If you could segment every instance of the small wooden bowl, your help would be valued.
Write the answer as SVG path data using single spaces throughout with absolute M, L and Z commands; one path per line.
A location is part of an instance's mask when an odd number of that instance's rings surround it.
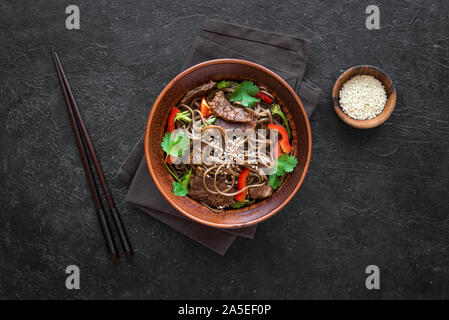
M 332 92 L 332 98 L 335 111 L 340 119 L 350 126 L 361 129 L 367 129 L 376 127 L 382 124 L 389 118 L 395 107 L 397 96 L 396 90 L 390 77 L 380 69 L 369 65 L 359 65 L 351 68 L 342 73 L 335 83 Z M 372 119 L 366 120 L 361 120 L 353 119 L 342 110 L 339 103 L 339 94 L 342 87 L 347 81 L 357 75 L 371 75 L 380 81 L 383 85 L 387 94 L 387 100 L 384 109 L 379 115 Z

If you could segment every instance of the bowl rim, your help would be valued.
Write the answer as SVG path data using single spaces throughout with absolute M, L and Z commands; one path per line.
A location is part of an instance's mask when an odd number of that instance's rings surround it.
M 380 68 L 372 65 L 363 64 L 365 65 L 357 65 L 349 68 L 344 71 L 340 75 L 335 81 L 332 90 L 332 100 L 334 109 L 340 119 L 346 124 L 355 128 L 362 129 L 369 129 L 374 128 L 379 126 L 388 120 L 395 108 L 396 104 L 397 95 L 396 88 L 390 76 L 384 71 Z M 394 103 L 392 107 L 384 112 L 384 110 L 378 115 L 371 119 L 365 120 L 361 120 L 355 119 L 346 114 L 341 107 L 339 101 L 339 97 L 340 93 L 337 89 L 337 85 L 342 78 L 350 72 L 355 71 L 362 69 L 364 68 L 372 69 L 380 73 L 390 84 L 390 88 L 389 92 L 386 92 L 387 96 L 387 103 L 390 98 L 394 99 Z M 377 80 L 381 81 L 382 80 L 374 76 Z M 342 82 L 342 87 L 344 84 Z
M 224 229 L 240 228 L 255 225 L 271 217 L 283 208 L 293 197 L 297 192 L 302 184 L 308 171 L 311 159 L 312 145 L 312 135 L 308 116 L 300 99 L 292 88 L 278 75 L 267 68 L 256 63 L 240 59 L 215 59 L 199 63 L 181 72 L 167 84 L 158 96 L 153 105 L 147 120 L 144 142 L 145 155 L 147 166 L 150 172 L 152 179 L 159 191 L 171 205 L 185 216 L 196 222 L 212 227 Z M 170 197 L 164 192 L 158 180 L 151 164 L 149 150 L 149 136 L 152 120 L 156 111 L 155 106 L 159 104 L 169 89 L 180 79 L 186 76 L 196 70 L 203 67 L 223 63 L 244 64 L 261 70 L 267 73 L 281 83 L 290 93 L 296 101 L 305 120 L 308 137 L 308 145 L 307 156 L 303 172 L 297 184 L 294 189 L 281 204 L 274 210 L 260 217 L 243 223 L 229 224 L 218 223 L 205 220 L 192 215 L 172 201 Z

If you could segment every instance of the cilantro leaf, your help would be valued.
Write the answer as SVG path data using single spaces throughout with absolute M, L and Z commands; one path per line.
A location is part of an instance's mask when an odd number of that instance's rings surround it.
M 244 201 L 236 201 L 230 206 L 235 209 L 240 208 L 244 206 L 248 203 L 249 203 L 249 200 L 248 199 L 244 199 Z
M 173 182 L 173 191 L 176 196 L 180 196 L 183 197 L 187 195 L 188 193 L 188 188 L 190 180 L 191 175 L 192 173 L 192 169 L 190 169 L 183 177 L 181 181 L 182 182 Z
M 258 95 L 259 89 L 252 81 L 246 81 L 246 80 L 237 85 L 237 87 L 230 94 L 230 101 L 233 102 L 239 101 L 241 102 L 243 106 L 249 107 L 253 107 L 256 103 L 260 101 L 261 100 L 252 96 Z
M 164 152 L 168 153 L 168 152 L 170 148 L 171 140 L 170 142 L 171 133 L 169 132 L 167 132 L 164 136 L 161 143 L 161 146 Z
M 161 144 L 162 149 L 168 155 L 176 156 L 177 157 L 181 157 L 184 152 L 189 148 L 190 144 L 190 138 L 186 135 L 184 131 L 178 131 L 175 135 L 170 132 L 166 133 L 163 138 Z
M 286 154 L 283 154 L 277 158 L 277 171 L 273 173 L 269 176 L 269 182 L 271 186 L 275 189 L 279 187 L 281 183 L 281 178 L 285 173 L 289 173 L 293 171 L 297 164 L 297 160 L 294 156 L 290 156 Z
M 282 176 L 285 172 L 289 173 L 293 171 L 297 164 L 297 160 L 294 156 L 290 156 L 286 154 L 282 154 L 277 160 L 278 170 L 276 174 Z
M 174 156 L 181 157 L 186 150 L 189 149 L 190 145 L 190 140 L 189 138 L 184 131 L 178 131 L 175 138 L 175 141 L 169 153 Z
M 184 187 L 185 186 L 181 183 L 177 182 L 173 182 L 173 191 L 176 196 L 180 196 L 183 197 L 187 195 L 188 193 L 188 189 Z
M 277 174 L 273 174 L 269 176 L 269 182 L 271 186 L 273 189 L 277 189 L 281 184 L 281 181 L 278 175 Z

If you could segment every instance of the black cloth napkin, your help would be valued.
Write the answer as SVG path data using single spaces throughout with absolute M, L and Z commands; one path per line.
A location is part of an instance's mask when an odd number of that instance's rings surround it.
M 308 41 L 296 37 L 263 31 L 226 22 L 213 20 L 206 20 L 202 26 L 190 49 L 182 70 L 201 62 L 214 59 L 225 58 L 236 58 L 255 62 L 270 69 L 282 77 L 298 94 L 309 116 L 313 113 L 319 102 L 322 92 L 308 80 L 303 79 L 308 56 Z M 143 211 L 223 256 L 237 236 L 249 238 L 254 238 L 257 226 L 230 230 L 219 229 L 206 226 L 190 220 L 174 209 L 159 192 L 148 171 L 144 155 L 144 144 L 142 136 L 118 171 L 118 176 L 130 186 L 125 200 Z

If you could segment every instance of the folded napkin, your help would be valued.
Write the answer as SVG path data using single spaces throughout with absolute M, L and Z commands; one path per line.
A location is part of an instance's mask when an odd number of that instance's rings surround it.
M 282 77 L 298 94 L 309 116 L 310 116 L 318 104 L 322 92 L 309 81 L 303 78 L 308 56 L 308 41 L 296 37 L 258 30 L 225 22 L 213 20 L 206 20 L 193 43 L 182 70 L 201 62 L 214 59 L 225 58 L 231 58 L 242 59 L 255 62 L 270 69 Z M 159 192 L 148 171 L 144 155 L 144 140 L 142 136 L 118 171 L 118 176 L 129 185 L 126 201 L 148 214 L 223 256 L 238 235 L 250 239 L 254 238 L 257 226 L 228 230 L 209 227 L 190 220 L 174 209 Z

